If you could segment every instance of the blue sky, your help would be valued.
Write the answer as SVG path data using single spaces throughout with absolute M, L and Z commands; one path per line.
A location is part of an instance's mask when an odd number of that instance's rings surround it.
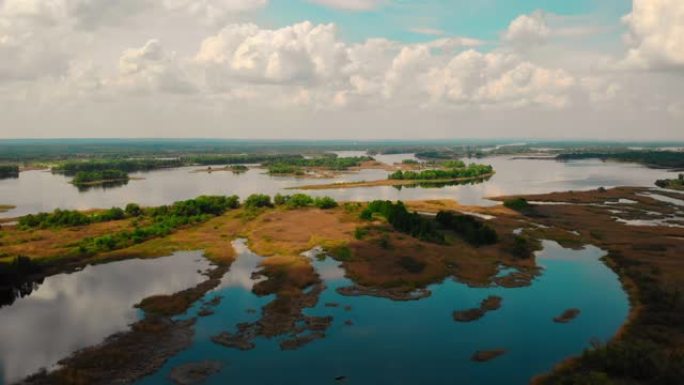
M 427 0 L 392 0 L 372 11 L 354 11 L 335 9 L 305 0 L 273 0 L 260 17 L 264 23 L 277 27 L 307 20 L 317 23 L 336 23 L 343 37 L 352 41 L 361 41 L 370 37 L 381 37 L 404 42 L 415 42 L 434 39 L 434 37 L 410 31 L 416 28 L 427 28 L 443 31 L 446 36 L 459 36 L 476 38 L 489 41 L 497 39 L 501 31 L 506 29 L 511 20 L 522 14 L 527 14 L 538 10 L 563 16 L 583 17 L 603 26 L 619 26 L 621 16 L 629 13 L 632 1 L 624 0 Z

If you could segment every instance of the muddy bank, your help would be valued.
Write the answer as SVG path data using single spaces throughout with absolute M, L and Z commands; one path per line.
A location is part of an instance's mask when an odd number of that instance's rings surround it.
M 569 323 L 580 315 L 580 309 L 572 308 L 573 309 L 568 309 L 564 311 L 561 315 L 558 316 L 553 318 L 554 323 Z

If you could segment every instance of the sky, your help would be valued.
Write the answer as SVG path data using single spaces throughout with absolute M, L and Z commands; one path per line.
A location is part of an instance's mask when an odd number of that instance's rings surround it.
M 684 0 L 128 0 L 0 0 L 0 138 L 132 137 L 151 138 L 422 139 L 496 138 L 631 140 L 684 140 Z

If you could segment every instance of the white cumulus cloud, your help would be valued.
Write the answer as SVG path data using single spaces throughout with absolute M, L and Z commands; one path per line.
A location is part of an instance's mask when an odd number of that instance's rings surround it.
M 627 38 L 630 48 L 625 61 L 627 65 L 640 68 L 679 68 L 684 69 L 684 1 L 678 0 L 633 0 L 633 11 L 622 19 L 630 29 Z

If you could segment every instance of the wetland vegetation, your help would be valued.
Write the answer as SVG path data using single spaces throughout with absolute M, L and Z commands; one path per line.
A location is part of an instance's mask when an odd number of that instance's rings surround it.
M 79 271 L 90 264 L 166 256 L 181 250 L 201 250 L 213 263 L 200 284 L 172 293 L 160 292 L 137 303 L 141 315 L 127 331 L 64 359 L 59 370 L 41 373 L 27 380 L 27 384 L 132 382 L 161 370 L 169 359 L 192 347 L 193 331 L 223 313 L 211 293 L 224 287 L 226 274 L 240 273 L 235 241 L 241 238 L 255 255 L 254 267 L 240 279 L 257 301 L 248 318 L 236 321 L 237 329 L 216 329 L 206 340 L 220 348 L 241 346 L 259 350 L 264 340 L 273 340 L 279 349 L 312 351 L 339 337 L 338 325 L 350 331 L 365 325 L 352 311 L 370 299 L 415 303 L 419 308 L 455 281 L 469 290 L 489 290 L 462 304 L 439 305 L 442 312 L 432 316 L 459 328 L 453 320 L 472 320 L 468 327 L 495 321 L 508 311 L 517 312 L 516 291 L 533 288 L 548 272 L 537 264 L 539 254 L 551 239 L 574 251 L 593 244 L 605 251 L 604 261 L 619 275 L 632 303 L 630 318 L 614 339 L 616 326 L 605 329 L 591 346 L 581 340 L 555 361 L 586 351 L 534 381 L 541 384 L 670 384 L 682 377 L 682 265 L 676 256 L 682 254 L 682 228 L 676 225 L 680 212 L 677 192 L 644 188 L 607 188 L 584 191 L 496 197 L 502 204 L 490 207 L 468 206 L 441 199 L 349 201 L 284 189 L 239 195 L 206 195 L 165 204 L 118 203 L 110 209 L 60 209 L 8 219 L 0 229 L 0 294 L 6 311 L 61 273 Z M 244 164 L 258 164 L 270 171 L 270 167 L 287 167 L 295 173 L 354 171 L 365 166 L 389 176 L 383 181 L 344 181 L 351 187 L 409 186 L 407 176 L 427 183 L 440 180 L 444 171 L 486 176 L 501 164 L 466 166 L 461 156 L 474 149 L 455 148 L 426 162 L 396 157 L 381 166 L 369 157 L 283 151 L 248 153 L 168 153 L 166 158 L 145 152 L 120 158 L 108 154 L 80 159 L 54 160 L 54 171 L 90 183 L 102 182 L 111 170 L 124 174 L 182 165 L 223 166 L 253 174 Z M 559 309 L 540 304 L 538 310 L 527 310 L 548 324 L 565 323 L 558 336 L 602 325 L 590 303 L 564 302 Z M 474 365 L 501 365 L 521 353 L 512 346 L 484 337 L 480 346 L 470 347 L 463 361 L 475 360 Z M 325 255 L 333 258 L 344 283 L 334 284 L 324 267 Z M 407 147 L 377 148 L 378 158 Z M 648 227 L 632 224 L 638 220 L 663 221 Z M 320 259 L 313 258 L 312 249 L 319 250 Z M 550 371 L 549 363 L 539 371 Z

